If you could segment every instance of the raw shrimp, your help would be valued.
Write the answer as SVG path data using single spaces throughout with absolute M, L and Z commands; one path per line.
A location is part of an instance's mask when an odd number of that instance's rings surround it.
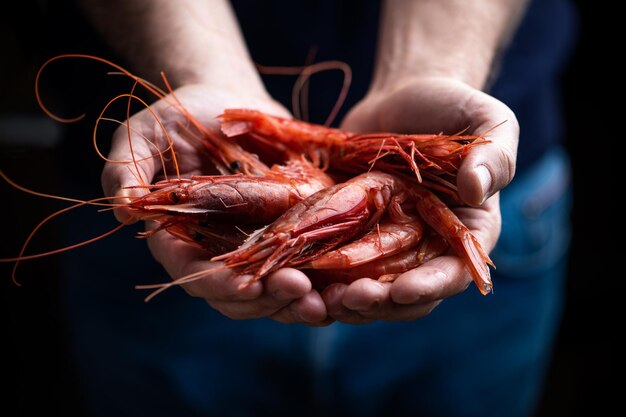
M 184 277 L 169 283 L 141 287 L 157 289 L 153 295 L 169 287 L 200 279 L 218 269 L 230 268 L 240 275 L 253 275 L 245 285 L 260 279 L 282 267 L 304 267 L 315 268 L 316 261 L 322 268 L 330 266 L 348 269 L 361 264 L 375 261 L 404 250 L 395 256 L 412 257 L 412 261 L 403 261 L 402 265 L 416 264 L 416 260 L 423 263 L 425 249 L 419 250 L 412 255 L 406 251 L 419 242 L 421 229 L 406 217 L 390 215 L 388 220 L 407 229 L 401 232 L 414 235 L 411 239 L 375 238 L 372 230 L 393 206 L 397 212 L 401 206 L 413 205 L 429 226 L 454 249 L 457 255 L 461 258 L 481 293 L 485 294 L 491 291 L 491 281 L 487 264 L 493 264 L 476 239 L 451 210 L 429 190 L 407 179 L 378 171 L 372 171 L 355 177 L 343 183 L 326 188 L 297 203 L 269 226 L 256 232 L 238 249 L 212 258 L 211 261 L 222 261 L 223 265 Z M 354 251 L 349 247 L 354 239 L 362 239 L 351 245 L 360 246 L 361 251 Z M 399 234 L 389 225 L 384 225 L 385 230 L 394 231 L 388 235 Z M 385 274 L 397 274 L 406 270 L 394 271 Z M 336 253 L 324 258 L 333 249 Z

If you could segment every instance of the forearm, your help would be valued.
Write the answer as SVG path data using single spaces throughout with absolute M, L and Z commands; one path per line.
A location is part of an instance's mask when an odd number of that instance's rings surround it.
M 261 80 L 249 56 L 235 16 L 227 0 L 196 1 L 192 0 L 173 1 L 169 0 L 78 0 L 94 25 L 108 43 L 141 75 L 152 81 L 157 79 L 162 70 L 174 87 L 195 83 L 213 84 L 253 94 L 264 92 Z
M 383 89 L 394 83 L 418 77 L 449 77 L 458 79 L 476 88 L 482 89 L 487 81 L 498 53 L 506 44 L 514 31 L 525 9 L 527 0 L 386 0 L 383 6 L 376 68 L 372 89 Z

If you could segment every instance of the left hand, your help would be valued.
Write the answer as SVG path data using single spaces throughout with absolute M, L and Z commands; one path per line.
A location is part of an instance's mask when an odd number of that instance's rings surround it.
M 460 196 L 467 206 L 454 209 L 458 217 L 473 233 L 487 252 L 492 250 L 499 236 L 501 224 L 498 191 L 510 182 L 514 174 L 519 128 L 514 114 L 506 105 L 494 98 L 455 79 L 430 77 L 414 79 L 383 91 L 372 91 L 349 112 L 342 125 L 343 129 L 359 132 L 381 131 L 411 133 L 454 133 L 469 127 L 468 134 L 482 134 L 504 122 L 488 134 L 489 143 L 473 148 L 463 162 L 458 174 L 457 183 Z M 444 299 L 464 291 L 472 283 L 461 259 L 451 254 L 436 258 L 413 270 L 404 273 L 392 283 L 382 283 L 366 277 L 349 284 L 332 284 L 322 294 L 330 316 L 339 321 L 350 323 L 365 323 L 377 320 L 393 321 L 413 320 L 426 316 Z
M 133 153 L 137 159 L 136 172 L 129 170 L 127 164 L 107 163 L 102 174 L 102 182 L 105 193 L 110 196 L 123 196 L 136 195 L 144 191 L 128 187 L 152 182 L 155 177 L 163 174 L 159 159 L 152 157 L 154 144 L 158 144 L 163 150 L 167 147 L 161 126 L 166 128 L 170 137 L 181 138 L 189 122 L 188 115 L 204 126 L 218 129 L 216 116 L 222 112 L 224 108 L 237 107 L 255 108 L 275 114 L 290 115 L 265 92 L 253 93 L 254 88 L 246 88 L 243 80 L 238 81 L 244 92 L 225 88 L 221 89 L 209 84 L 192 84 L 181 87 L 175 91 L 176 97 L 185 107 L 187 113 L 182 112 L 168 100 L 159 100 L 151 106 L 131 117 L 127 124 L 132 127 L 132 155 L 126 126 L 119 127 L 114 134 L 110 160 L 131 161 Z M 238 288 L 250 276 L 237 276 L 231 269 L 221 269 L 193 282 L 181 285 L 192 296 L 204 299 L 209 305 L 227 317 L 238 320 L 268 317 L 283 323 L 305 323 L 311 325 L 324 325 L 329 323 L 324 304 L 319 293 L 311 288 L 311 283 L 302 272 L 289 268 L 282 268 L 271 274 L 264 280 L 255 282 L 242 289 Z M 202 271 L 211 271 L 218 264 L 208 261 L 205 252 L 194 247 L 165 232 L 159 232 L 148 238 L 148 246 L 155 260 L 160 263 L 172 278 L 176 279 Z M 195 146 L 184 140 L 176 140 L 176 151 L 182 177 L 207 173 L 208 164 L 206 159 Z M 132 210 L 122 207 L 115 210 L 118 221 L 128 223 L 136 219 Z M 173 169 L 171 160 L 166 163 L 168 169 Z

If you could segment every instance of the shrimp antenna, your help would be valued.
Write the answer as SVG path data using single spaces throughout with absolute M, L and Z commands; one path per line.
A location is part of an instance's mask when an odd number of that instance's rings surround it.
M 330 126 L 335 119 L 347 97 L 348 91 L 352 81 L 352 71 L 350 67 L 347 63 L 340 61 L 326 61 L 318 63 L 304 66 L 268 66 L 255 64 L 260 73 L 275 75 L 297 75 L 299 76 L 294 85 L 292 92 L 292 106 L 295 118 L 300 119 L 302 115 L 301 108 L 301 98 L 304 93 L 308 98 L 308 94 L 306 86 L 311 76 L 322 71 L 335 70 L 341 70 L 344 74 L 344 78 L 341 90 L 335 103 L 323 125 Z
M 128 101 L 126 113 L 127 119 L 130 119 L 130 106 L 133 98 L 140 101 L 147 109 L 150 106 L 137 97 L 134 93 L 137 85 L 141 86 L 158 98 L 168 101 L 164 90 L 144 79 L 135 75 L 121 66 L 114 63 L 106 59 L 95 56 L 84 54 L 61 54 L 46 61 L 38 70 L 35 81 L 35 93 L 37 101 L 42 110 L 50 117 L 58 122 L 67 123 L 77 122 L 85 117 L 84 113 L 76 117 L 69 118 L 61 117 L 53 113 L 43 102 L 40 92 L 40 79 L 43 72 L 52 62 L 63 59 L 71 58 L 75 58 L 91 60 L 103 63 L 117 70 L 108 73 L 114 75 L 124 75 L 135 81 L 130 94 L 124 96 L 128 96 Z M 173 144 L 165 129 L 153 112 L 154 115 L 161 128 L 168 143 L 167 149 L 171 149 L 177 177 L 180 178 L 179 170 L 176 155 L 173 149 Z M 137 163 L 132 147 L 130 122 L 126 124 L 129 136 L 129 145 L 132 157 L 132 161 L 135 166 L 136 171 L 139 181 L 143 183 L 143 178 L 141 172 L 138 168 Z M 123 96 L 118 96 L 105 106 L 105 111 L 113 101 Z M 97 129 L 97 121 L 94 130 L 94 136 Z M 96 145 L 96 151 L 102 156 L 100 152 Z M 162 157 L 161 152 L 158 154 Z
M 28 245 L 39 229 L 50 220 L 61 214 L 75 209 L 82 206 L 89 205 L 102 206 L 112 208 L 125 206 L 124 204 L 106 203 L 101 202 L 114 198 L 128 198 L 119 196 L 115 197 L 102 197 L 90 200 L 82 200 L 38 192 L 31 190 L 16 183 L 6 176 L 6 174 L 0 170 L 0 176 L 11 186 L 19 190 L 29 194 L 41 197 L 78 203 L 67 207 L 49 215 L 39 222 L 31 232 L 25 241 L 17 257 L 11 258 L 0 258 L 0 262 L 15 262 L 12 272 L 12 280 L 16 285 L 20 285 L 16 279 L 16 272 L 20 261 L 34 259 L 52 255 L 68 251 L 79 247 L 84 246 L 111 235 L 126 225 L 126 223 L 122 223 L 113 229 L 100 235 L 83 242 L 47 252 L 31 255 L 23 255 Z
M 183 285 L 192 282 L 205 278 L 208 274 L 227 269 L 227 268 L 224 264 L 192 273 L 169 282 L 156 284 L 135 285 L 135 289 L 141 290 L 146 289 L 150 289 L 154 290 L 143 300 L 148 302 L 159 294 L 172 287 Z
M 63 59 L 72 58 L 86 59 L 101 62 L 116 69 L 121 73 L 134 80 L 141 85 L 147 90 L 159 98 L 163 98 L 166 94 L 157 87 L 152 84 L 133 74 L 124 68 L 106 59 L 95 56 L 84 54 L 61 54 L 47 60 L 38 70 L 35 80 L 35 93 L 37 101 L 41 109 L 50 117 L 58 122 L 67 123 L 77 122 L 85 117 L 84 113 L 76 117 L 66 118 L 58 116 L 50 110 L 48 108 L 43 102 L 40 92 L 40 78 L 45 68 L 53 62 Z

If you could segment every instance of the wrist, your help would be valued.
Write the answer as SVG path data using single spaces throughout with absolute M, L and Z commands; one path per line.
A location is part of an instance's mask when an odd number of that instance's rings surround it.
M 396 75 L 387 77 L 376 80 L 371 85 L 367 95 L 367 99 L 384 98 L 400 94 L 404 95 L 408 91 L 418 92 L 436 89 L 441 89 L 440 94 L 446 94 L 450 87 L 457 86 L 463 90 L 470 89 L 477 90 L 470 83 L 466 82 L 465 79 L 457 74 L 445 73 L 438 73 L 436 76 L 429 73 L 415 73 L 409 74 Z
M 490 62 L 479 65 L 475 62 L 473 66 L 465 65 L 461 62 L 452 65 L 443 62 L 437 63 L 432 63 L 428 65 L 412 65 L 411 60 L 403 59 L 377 64 L 371 87 L 372 92 L 379 92 L 391 90 L 396 90 L 404 86 L 419 83 L 428 80 L 447 80 L 462 83 L 477 89 L 482 90 L 486 84 L 490 71 Z
M 174 87 L 178 87 L 193 84 L 199 84 L 208 86 L 215 90 L 228 91 L 235 95 L 248 96 L 262 98 L 269 98 L 269 95 L 259 75 L 251 61 L 230 56 L 219 59 L 209 59 L 210 62 L 200 63 L 192 66 L 176 68 L 173 73 L 175 78 L 171 80 Z M 167 71 L 165 75 L 169 78 Z
M 464 0 L 440 0 L 436 1 L 404 0 L 385 0 L 382 10 L 378 50 L 373 83 L 373 89 L 381 90 L 413 78 L 444 78 L 455 79 L 482 91 L 491 75 L 494 60 L 507 43 L 523 11 L 527 0 L 483 0 L 475 2 L 468 2 Z
M 160 72 L 164 73 L 173 89 L 192 84 L 207 84 L 251 94 L 264 94 L 263 84 L 249 55 L 235 15 L 228 0 L 217 0 L 201 2 L 193 0 L 182 0 L 175 2 L 167 0 L 78 0 L 85 12 L 106 41 L 126 60 L 125 64 L 141 77 L 161 85 Z

